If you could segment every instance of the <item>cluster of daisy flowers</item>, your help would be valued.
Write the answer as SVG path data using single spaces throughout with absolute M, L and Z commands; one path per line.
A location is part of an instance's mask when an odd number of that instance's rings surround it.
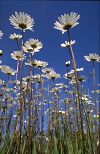
M 24 42 L 23 37 L 24 39 L 24 33 L 28 30 L 32 31 L 35 23 L 32 17 L 26 13 L 22 12 L 15 12 L 15 15 L 10 16 L 10 24 L 16 29 L 20 29 L 20 34 L 10 34 L 9 37 L 12 40 L 16 41 L 19 50 L 15 50 L 10 54 L 12 59 L 16 61 L 16 68 L 15 70 L 9 66 L 0 64 L 0 72 L 7 76 L 7 80 L 0 79 L 0 87 L 1 117 L 4 115 L 5 123 L 10 115 L 10 111 L 13 110 L 13 116 L 12 120 L 16 123 L 13 124 L 15 125 L 14 129 L 18 130 L 28 127 L 31 129 L 31 126 L 40 131 L 44 131 L 44 127 L 52 129 L 60 118 L 58 117 L 67 118 L 71 121 L 71 127 L 73 124 L 72 131 L 76 127 L 74 123 L 76 111 L 78 113 L 80 109 L 78 104 L 76 104 L 78 97 L 77 87 L 79 88 L 81 97 L 79 101 L 81 102 L 82 110 L 82 116 L 88 113 L 92 115 L 96 119 L 98 116 L 98 110 L 97 112 L 98 101 L 97 94 L 100 92 L 96 88 L 94 69 L 95 69 L 93 64 L 93 71 L 92 75 L 94 78 L 94 95 L 91 99 L 89 89 L 85 89 L 84 84 L 88 82 L 90 78 L 83 77 L 82 72 L 84 72 L 84 68 L 76 68 L 75 62 L 72 46 L 76 43 L 75 40 L 68 40 L 61 44 L 61 47 L 67 48 L 70 53 L 72 61 L 68 60 L 65 64 L 66 70 L 65 74 L 62 76 L 56 72 L 53 68 L 48 67 L 48 62 L 43 61 L 34 59 L 34 55 L 38 53 L 43 48 L 43 44 L 37 39 L 31 38 Z M 58 17 L 58 21 L 54 22 L 54 28 L 61 31 L 63 33 L 68 32 L 68 37 L 71 29 L 78 25 L 79 23 L 78 21 L 80 17 L 79 13 L 72 12 L 69 14 L 65 14 Z M 84 59 L 94 64 L 96 62 L 100 62 L 100 57 L 97 53 L 92 53 L 87 56 L 84 56 Z M 64 83 L 56 82 L 58 78 L 64 80 Z M 83 120 L 83 126 L 86 130 L 86 122 L 87 121 Z M 0 40 L 3 36 L 3 31 L 0 31 Z M 2 50 L 0 50 L 0 56 L 3 56 Z M 20 126 L 21 120 L 23 125 L 21 129 Z M 19 44 L 19 40 L 22 41 L 21 45 Z M 62 122 L 61 120 L 59 124 L 61 126 Z M 4 126 L 2 124 L 2 129 Z M 17 126 L 16 121 L 18 124 Z

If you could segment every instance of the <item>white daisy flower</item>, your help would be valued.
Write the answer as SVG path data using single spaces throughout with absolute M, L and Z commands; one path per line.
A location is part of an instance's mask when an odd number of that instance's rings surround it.
M 36 62 L 36 67 L 43 68 L 47 66 L 48 64 L 49 63 L 42 61 L 38 60 L 34 61 Z
M 11 75 L 12 76 L 16 74 L 16 71 L 15 71 L 11 68 L 9 66 L 3 65 L 1 67 L 1 72 L 3 72 L 5 74 Z
M 84 56 L 85 60 L 89 61 L 93 61 L 100 62 L 100 56 L 99 55 L 95 53 L 92 53 L 87 56 Z
M 65 43 L 63 43 L 62 42 L 61 47 L 70 47 L 68 46 L 72 45 L 76 43 L 74 39 L 72 42 L 72 39 L 69 43 L 69 41 L 65 41 Z
M 26 42 L 24 45 L 24 52 L 30 53 L 34 54 L 35 52 L 39 52 L 40 50 L 43 46 L 41 42 L 40 43 L 38 39 L 31 39 L 33 38 L 30 39 L 27 41 Z
M 74 70 L 71 70 L 71 71 L 65 74 L 64 77 L 66 79 L 72 79 L 74 76 Z M 84 70 L 84 68 L 77 68 L 76 71 L 79 72 Z
M 64 76 L 65 79 L 72 79 L 73 77 L 73 73 L 68 72 L 68 74 L 67 72 Z
M 77 22 L 80 17 L 81 16 L 77 14 L 79 13 L 71 12 L 70 14 L 65 14 L 60 16 L 62 17 L 58 17 L 58 21 L 57 21 L 53 24 L 55 25 L 54 28 L 58 30 L 62 31 L 62 34 L 69 30 L 69 29 L 74 27 L 80 23 L 78 22 Z
M 42 68 L 42 72 L 47 74 L 55 70 L 51 68 L 47 68 L 47 67 L 43 69 Z
M 31 76 L 25 76 L 27 77 L 23 78 L 23 81 L 28 82 L 30 81 L 33 82 L 33 76 L 29 77 Z
M 49 63 L 42 61 L 38 60 L 34 59 L 36 60 L 30 61 L 27 63 L 24 64 L 27 65 L 36 67 L 43 68 L 47 66 L 48 64 Z
M 14 53 L 11 53 L 11 57 L 15 60 L 21 60 L 25 59 L 25 54 L 24 54 L 20 51 L 14 51 Z
M 85 77 L 83 76 L 79 76 L 78 80 L 81 82 L 84 82 L 85 81 Z
M 70 61 L 66 61 L 65 66 L 69 67 L 70 65 Z
M 15 12 L 15 15 L 10 16 L 10 20 L 9 18 L 11 24 L 15 27 L 13 28 L 24 30 L 24 31 L 27 30 L 33 30 L 34 21 L 33 18 L 29 17 L 31 16 L 26 13 L 22 12 L 17 13 L 19 12 Z
M 100 94 L 100 90 L 97 90 L 93 91 L 90 92 L 95 93 Z
M 76 70 L 77 72 L 84 71 L 84 68 L 77 68 Z M 70 73 L 74 73 L 74 70 L 71 70 Z
M 53 71 L 49 73 L 45 76 L 49 79 L 55 79 L 60 78 L 60 74 L 58 74 L 54 71 Z
M 23 37 L 21 36 L 23 35 L 21 35 L 14 33 L 15 34 L 10 34 L 9 38 L 14 40 L 18 40 Z
M 77 68 L 76 70 L 77 72 L 84 71 L 84 70 L 83 66 L 82 68 Z
M 68 86 L 63 83 L 58 83 L 54 85 L 60 88 L 60 89 L 63 88 L 68 88 L 66 87 Z
M 76 80 L 74 79 L 72 79 L 69 83 L 73 85 L 74 84 L 76 84 Z
M 0 30 L 0 40 L 2 38 L 3 34 L 2 30 L 1 32 Z
M 0 51 L 0 56 L 4 55 L 3 54 L 3 51 L 1 49 Z

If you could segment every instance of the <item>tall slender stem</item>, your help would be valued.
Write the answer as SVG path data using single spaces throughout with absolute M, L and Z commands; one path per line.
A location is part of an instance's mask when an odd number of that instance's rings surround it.
M 49 100 L 50 96 L 50 89 L 48 81 L 48 78 L 47 81 L 47 96 L 48 108 L 48 133 L 50 130 L 50 104 Z
M 88 112 L 86 115 L 87 130 L 89 135 L 89 137 L 91 148 L 91 154 L 94 154 L 94 152 L 92 140 L 91 134 L 90 123 L 90 117 L 88 116 L 90 116 Z
M 96 82 L 95 69 L 95 61 L 92 61 L 93 65 L 93 75 L 94 89 L 94 109 L 96 116 L 97 114 L 97 108 L 96 95 Z M 94 120 L 95 130 L 97 133 L 97 128 L 96 119 Z
M 93 76 L 94 88 L 94 98 L 95 110 L 95 114 L 97 114 L 97 110 L 96 97 L 96 83 L 95 70 L 95 62 L 93 60 Z
M 44 83 L 42 82 L 44 82 L 42 78 L 41 72 L 40 71 L 40 76 L 41 90 L 41 138 L 43 138 L 44 128 Z
M 20 131 L 19 138 L 19 146 L 21 143 L 22 129 L 22 60 L 21 58 L 20 65 L 20 126 L 19 133 Z M 23 41 L 24 37 L 23 28 L 22 31 L 22 46 L 21 51 L 23 54 L 23 48 L 24 42 Z
M 79 88 L 78 79 L 78 75 L 76 69 L 76 63 L 74 55 L 71 44 L 70 44 L 68 48 L 69 49 L 70 57 L 71 57 L 72 63 L 74 70 L 75 77 L 76 83 L 77 92 L 78 100 L 79 109 L 80 117 L 80 123 L 82 135 L 82 142 L 83 154 L 85 154 L 84 140 L 84 136 L 83 125 L 82 112 L 81 106 L 81 102 Z M 71 42 L 69 30 L 68 29 L 68 34 L 69 44 Z
M 19 59 L 17 62 L 17 67 L 16 78 L 16 82 L 17 80 L 19 67 Z
M 32 67 L 30 64 L 30 74 L 29 79 L 30 77 L 29 83 L 29 87 L 30 91 L 29 92 L 29 96 L 28 109 L 29 114 L 28 117 L 29 115 L 28 124 L 28 135 L 29 149 L 29 153 L 32 153 L 31 148 L 32 143 L 30 142 L 32 142 L 31 133 L 31 108 L 32 104 L 31 106 L 32 102 Z M 32 54 L 30 54 L 30 60 L 32 63 Z

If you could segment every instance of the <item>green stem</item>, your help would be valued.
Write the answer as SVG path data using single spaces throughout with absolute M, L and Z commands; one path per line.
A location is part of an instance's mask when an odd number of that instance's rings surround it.
M 41 86 L 41 92 L 42 96 L 41 103 L 41 134 L 43 138 L 44 128 L 44 87 L 43 80 L 40 72 L 40 76 Z
M 28 141 L 29 147 L 28 150 L 29 148 L 29 153 L 32 153 L 31 149 L 32 151 L 31 147 L 32 145 L 32 141 L 31 128 L 31 114 L 32 100 L 32 67 L 30 64 L 30 72 L 29 79 L 30 77 L 29 84 L 29 90 L 30 88 L 29 92 L 29 96 L 28 109 L 28 118 L 29 116 L 28 123 Z M 32 54 L 30 54 L 30 60 L 32 63 Z
M 16 82 L 17 80 L 19 67 L 19 59 L 17 62 L 17 67 L 16 78 Z
M 84 136 L 83 125 L 82 112 L 81 106 L 81 102 L 79 90 L 78 77 L 78 75 L 76 69 L 76 63 L 74 55 L 71 44 L 70 44 L 68 48 L 69 50 L 70 56 L 71 58 L 74 71 L 76 83 L 77 92 L 78 100 L 79 110 L 80 118 L 80 122 L 82 137 L 82 142 L 83 154 L 85 154 L 84 140 Z M 69 30 L 68 31 L 68 36 L 69 42 L 71 42 Z
M 91 150 L 91 154 L 94 154 L 93 143 L 91 134 L 90 125 L 91 125 L 90 122 L 89 113 L 87 113 L 86 116 L 86 120 L 88 132 L 90 141 Z
M 20 122 L 19 135 L 19 145 L 21 145 L 21 141 L 22 131 L 22 60 L 21 58 L 20 65 Z M 22 31 L 22 47 L 21 51 L 23 54 L 23 47 L 24 43 L 23 42 L 24 37 L 23 28 Z
M 97 114 L 97 110 L 96 97 L 96 83 L 95 70 L 95 62 L 93 60 L 93 76 L 94 88 L 94 98 L 95 110 L 95 114 Z

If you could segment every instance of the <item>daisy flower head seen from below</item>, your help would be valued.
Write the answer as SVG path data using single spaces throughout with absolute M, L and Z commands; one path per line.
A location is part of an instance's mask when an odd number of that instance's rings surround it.
M 61 75 L 56 73 L 55 71 L 51 71 L 50 73 L 46 74 L 46 76 L 48 79 L 52 79 L 53 80 L 61 77 Z
M 68 88 L 67 85 L 66 85 L 63 83 L 57 83 L 54 85 L 60 88 L 58 89 L 67 88 Z
M 0 31 L 0 39 L 2 39 L 3 33 L 4 32 Z
M 59 17 L 58 16 L 58 21 L 57 21 L 53 24 L 55 25 L 54 28 L 61 31 L 62 33 L 62 34 L 69 30 L 69 29 L 74 27 L 80 23 L 78 22 L 77 22 L 80 17 L 81 16 L 77 14 L 79 13 L 71 12 L 70 14 L 66 14 L 62 15 Z
M 79 72 L 84 71 L 84 68 L 82 66 L 81 68 L 77 68 L 76 71 Z M 74 70 L 71 70 L 70 73 L 74 74 Z
M 3 54 L 3 51 L 1 49 L 0 51 L 0 56 L 4 55 Z
M 13 40 L 19 40 L 21 37 L 22 39 L 22 35 L 21 35 L 14 33 L 15 34 L 10 34 L 9 38 Z
M 18 61 L 25 59 L 25 54 L 24 54 L 20 51 L 13 51 L 15 52 L 11 53 L 11 57 L 15 60 L 20 60 Z
M 13 76 L 16 74 L 16 71 L 15 71 L 11 68 L 9 66 L 3 65 L 1 67 L 1 72 L 3 72 L 5 74 Z
M 52 68 L 47 68 L 47 67 L 43 69 L 42 68 L 42 72 L 47 74 L 51 72 L 54 72 L 54 69 Z
M 15 12 L 15 15 L 10 16 L 9 20 L 10 20 L 11 25 L 15 26 L 14 27 L 14 28 L 24 30 L 24 31 L 27 30 L 31 30 L 32 32 L 34 23 L 33 17 L 32 19 L 31 16 L 26 13 L 22 12 L 17 13 L 19 12 Z
M 24 45 L 24 52 L 30 53 L 34 54 L 35 52 L 39 52 L 41 48 L 42 49 L 43 48 L 43 44 L 37 39 L 31 39 L 33 38 L 30 39 L 27 41 L 26 42 Z
M 66 79 L 70 79 L 70 81 L 73 77 L 73 73 L 69 72 L 65 74 L 64 77 Z
M 84 56 L 85 60 L 89 61 L 93 61 L 100 62 L 100 56 L 99 55 L 95 53 L 92 53 L 87 56 Z
M 42 68 L 46 67 L 48 64 L 47 62 L 34 59 L 35 60 L 30 61 L 29 59 L 29 61 L 24 64 L 27 65 L 35 67 Z
M 65 43 L 63 43 L 62 42 L 61 47 L 68 47 L 76 43 L 74 39 L 72 42 L 72 39 L 69 43 L 69 41 L 65 41 Z
M 81 82 L 84 82 L 85 81 L 85 77 L 83 76 L 79 76 L 78 80 Z
M 49 64 L 47 62 L 38 60 L 36 62 L 36 67 L 41 68 L 43 68 L 47 66 Z
M 70 61 L 66 61 L 65 64 L 65 66 L 69 67 L 70 65 Z

